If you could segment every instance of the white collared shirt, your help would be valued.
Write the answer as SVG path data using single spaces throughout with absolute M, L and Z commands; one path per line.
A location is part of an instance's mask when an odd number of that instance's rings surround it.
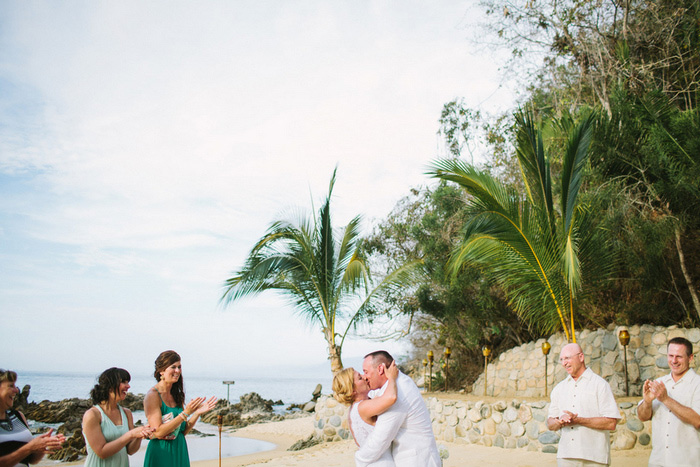
M 683 422 L 663 404 L 655 399 L 652 403 L 652 451 L 649 461 L 650 465 L 682 467 L 683 466 L 700 466 L 700 432 L 691 425 Z M 690 408 L 700 415 L 700 377 L 690 368 L 677 382 L 673 380 L 671 373 L 656 380 L 663 382 L 670 397 L 680 404 Z
M 389 383 L 388 379 L 380 388 L 374 389 L 369 391 L 367 396 L 371 399 L 383 395 L 387 388 Z
M 619 409 L 609 384 L 588 367 L 576 381 L 569 375 L 552 390 L 548 417 L 556 418 L 561 417 L 565 410 L 586 418 L 595 417 L 621 418 Z M 610 464 L 610 438 L 608 430 L 599 430 L 577 425 L 561 427 L 557 458 L 585 459 L 603 464 Z

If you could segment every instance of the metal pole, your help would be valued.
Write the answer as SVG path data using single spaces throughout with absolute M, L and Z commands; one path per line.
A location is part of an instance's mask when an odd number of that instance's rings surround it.
M 543 354 L 544 354 L 545 358 L 545 391 L 544 396 L 547 397 L 548 391 L 548 359 L 547 357 L 551 349 L 551 345 L 546 341 L 541 346 Z
M 227 385 L 227 400 L 230 404 L 230 385 L 236 384 L 235 383 L 235 381 L 223 381 L 223 384 Z
M 429 378 L 429 392 L 432 392 L 432 369 L 434 356 L 432 351 L 428 351 L 427 356 L 428 356 L 429 364 L 430 377 Z
M 628 369 L 626 348 L 629 343 L 630 339 L 630 335 L 627 329 L 622 329 L 619 333 L 619 340 L 623 347 L 624 357 L 625 382 L 626 390 L 626 396 L 629 396 Z
M 445 385 L 444 389 L 446 393 L 447 392 L 448 386 L 449 365 L 448 360 L 447 359 L 445 365 Z
M 624 364 L 625 376 L 626 394 L 629 398 L 629 391 L 628 370 L 628 363 L 627 359 L 626 348 L 627 346 L 625 345 L 623 350 L 624 352 Z
M 484 396 L 488 395 L 487 394 L 487 370 L 488 356 L 486 355 L 484 356 L 485 360 L 484 380 Z
M 448 389 L 449 369 L 449 360 L 451 355 L 451 351 L 450 347 L 446 347 L 444 352 L 445 358 L 445 391 L 446 393 Z
M 487 394 L 487 373 L 488 357 L 491 352 L 491 348 L 489 344 L 483 346 L 482 351 L 485 360 L 484 379 L 484 396 L 488 395 Z

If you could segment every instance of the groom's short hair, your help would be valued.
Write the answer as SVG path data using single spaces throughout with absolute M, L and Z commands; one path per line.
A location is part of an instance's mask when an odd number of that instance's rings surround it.
M 374 368 L 375 367 L 383 363 L 386 367 L 390 366 L 394 359 L 387 351 L 382 350 L 378 350 L 370 353 L 365 356 L 365 358 L 371 357 Z

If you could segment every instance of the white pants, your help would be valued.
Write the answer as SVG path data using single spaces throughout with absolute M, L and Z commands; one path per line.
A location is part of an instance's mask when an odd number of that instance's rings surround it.
M 607 466 L 610 464 L 603 464 L 593 461 L 584 459 L 568 458 L 557 458 L 557 467 L 586 467 Z

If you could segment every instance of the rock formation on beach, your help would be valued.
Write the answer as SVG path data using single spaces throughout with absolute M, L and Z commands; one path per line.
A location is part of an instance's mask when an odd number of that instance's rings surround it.
M 292 404 L 287 407 L 287 413 L 283 414 L 275 414 L 273 408 L 274 405 L 283 405 L 282 401 L 265 400 L 258 394 L 253 392 L 241 396 L 239 404 L 231 404 L 225 400 L 219 400 L 215 408 L 201 417 L 202 421 L 215 425 L 218 423 L 218 417 L 222 416 L 222 425 L 240 428 L 250 424 L 269 421 L 278 421 L 297 416 L 295 412 L 289 412 L 299 408 L 303 412 L 312 412 L 315 406 L 315 402 L 319 397 L 321 390 L 321 386 L 319 383 L 313 392 L 311 401 L 301 404 Z
M 74 398 L 55 401 L 28 402 L 31 387 L 26 384 L 15 399 L 14 408 L 24 413 L 28 420 L 55 425 L 61 424 L 56 431 L 65 435 L 67 439 L 62 449 L 49 454 L 48 459 L 70 462 L 76 461 L 87 454 L 81 425 L 83 415 L 92 405 L 90 400 Z M 299 416 L 300 411 L 291 411 L 295 408 L 302 408 L 302 411 L 313 411 L 313 407 L 309 410 L 304 409 L 316 401 L 321 390 L 320 383 L 313 392 L 311 401 L 303 404 L 291 404 L 285 414 L 276 414 L 273 409 L 273 405 L 282 405 L 283 401 L 264 400 L 260 395 L 254 392 L 241 396 L 239 404 L 231 404 L 225 400 L 219 400 L 215 408 L 200 418 L 201 421 L 214 425 L 218 424 L 218 415 L 222 416 L 223 425 L 237 428 L 256 423 L 282 420 Z M 121 405 L 133 411 L 143 411 L 144 395 L 128 393 Z M 47 426 L 34 431 L 35 434 L 47 431 Z M 192 430 L 191 434 L 203 436 L 199 431 Z

